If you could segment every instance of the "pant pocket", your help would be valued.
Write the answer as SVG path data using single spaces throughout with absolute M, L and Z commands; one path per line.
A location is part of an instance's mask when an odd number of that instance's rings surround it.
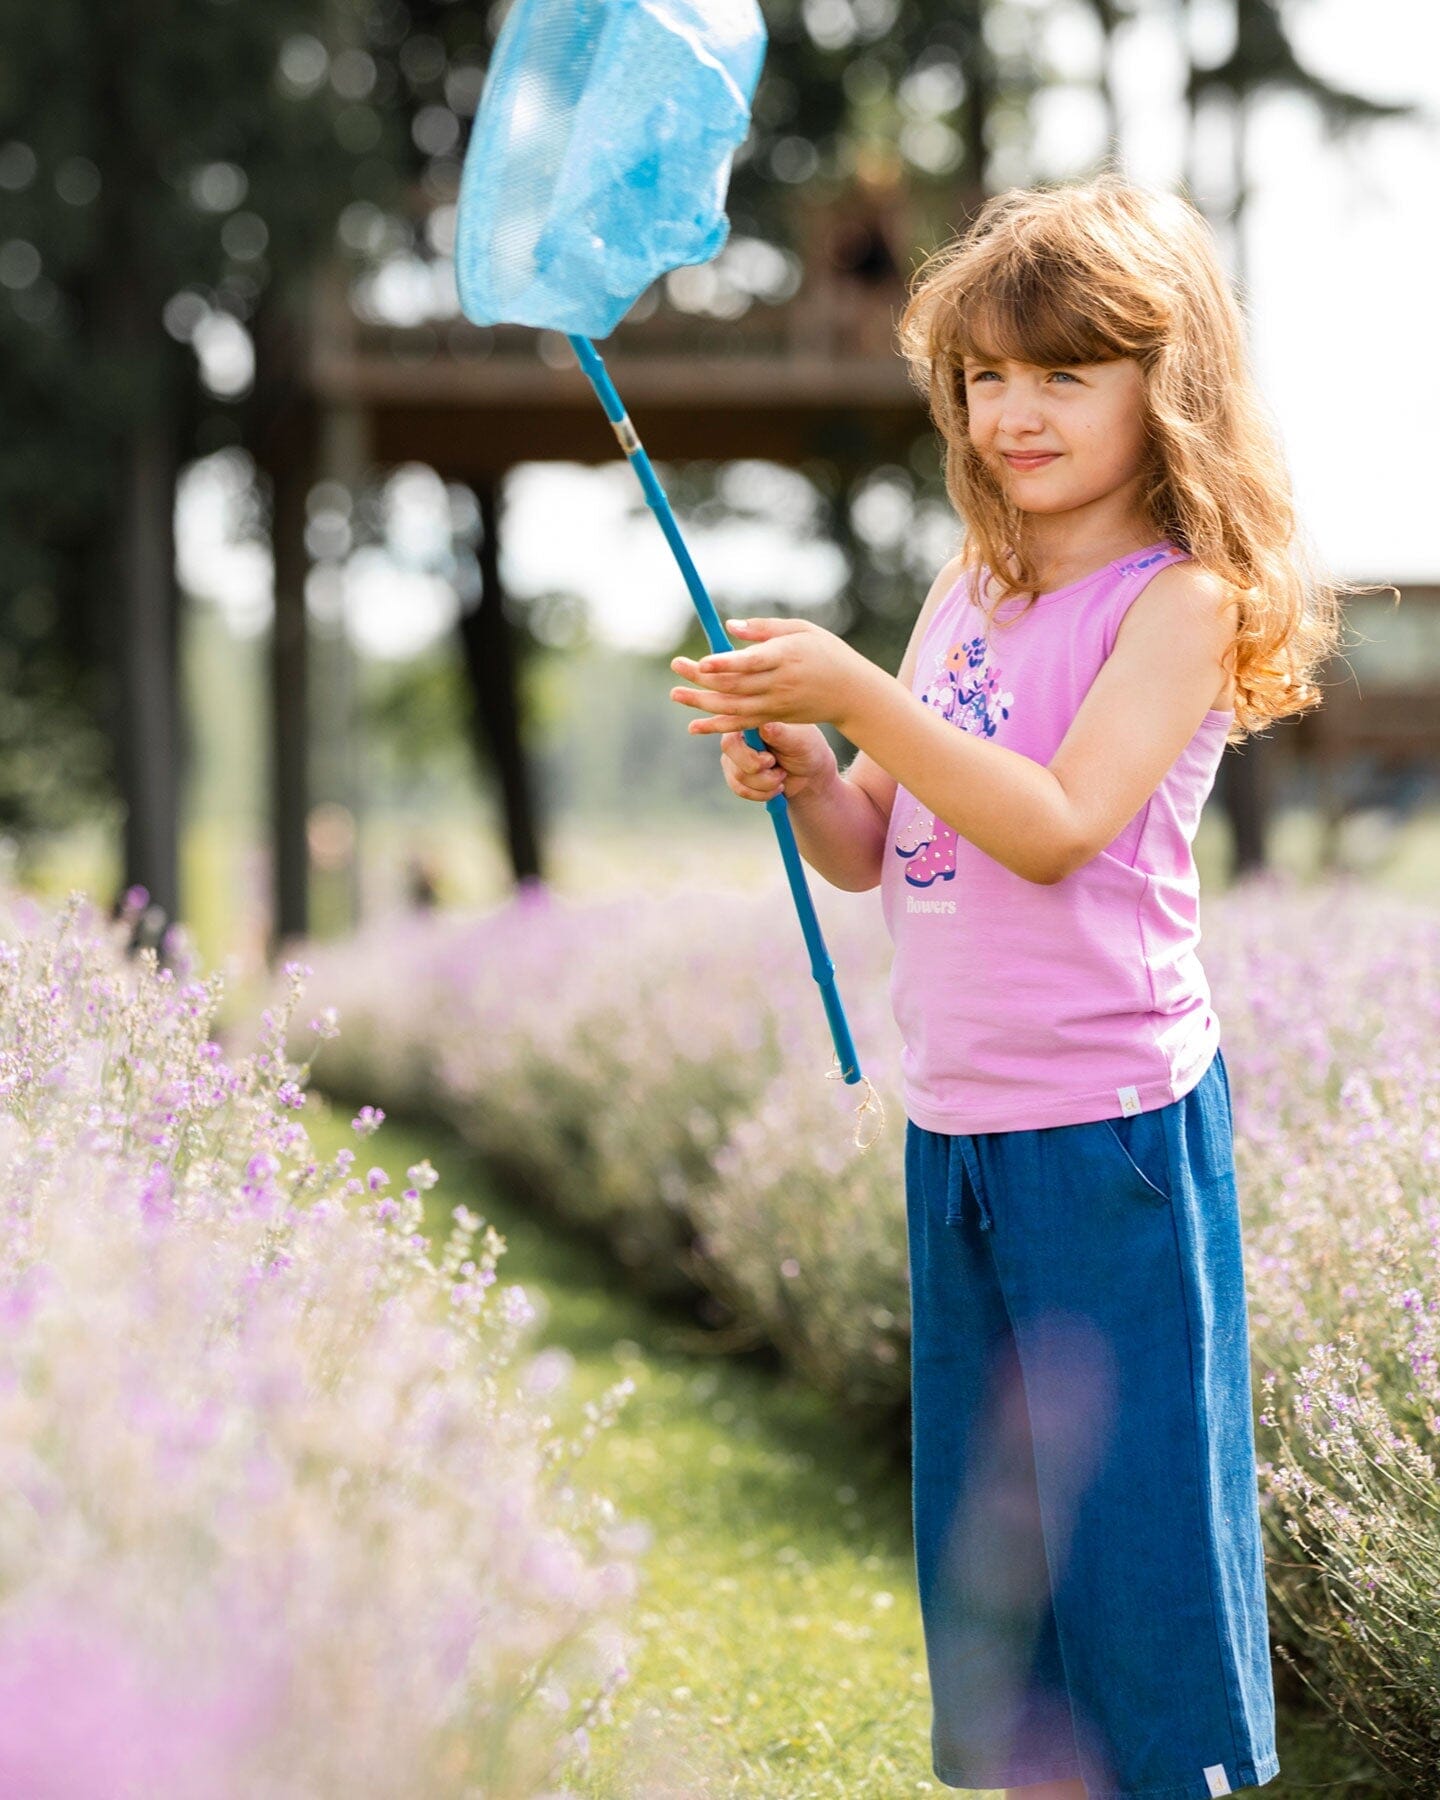
M 1167 1108 L 1158 1108 L 1112 1119 L 1106 1118 L 1097 1122 L 1115 1153 L 1116 1165 L 1128 1174 L 1144 1198 L 1158 1206 L 1169 1205 L 1173 1191 L 1165 1115 Z

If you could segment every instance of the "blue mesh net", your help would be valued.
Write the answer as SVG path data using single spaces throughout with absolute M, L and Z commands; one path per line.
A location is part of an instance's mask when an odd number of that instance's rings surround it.
M 766 45 L 764 25 L 755 0 L 513 0 L 495 47 L 465 161 L 459 202 L 455 264 L 461 306 L 475 324 L 516 323 L 593 337 L 606 337 L 653 280 L 673 267 L 707 261 L 723 246 L 730 227 L 723 208 L 734 151 L 745 135 Z

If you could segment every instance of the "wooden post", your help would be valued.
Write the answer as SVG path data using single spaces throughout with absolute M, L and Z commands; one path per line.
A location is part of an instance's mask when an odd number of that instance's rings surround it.
M 1268 839 L 1272 808 L 1274 741 L 1267 733 L 1250 737 L 1240 750 L 1228 749 L 1223 759 L 1222 799 L 1231 825 L 1233 842 L 1232 880 L 1268 867 Z M 1228 217 L 1233 261 L 1233 282 L 1237 301 L 1249 301 L 1249 269 L 1245 231 L 1246 209 L 1251 196 L 1247 155 L 1248 98 L 1242 92 L 1234 97 L 1232 146 L 1233 166 L 1233 196 Z
M 1271 798 L 1273 747 L 1264 737 L 1253 736 L 1238 748 L 1228 748 L 1221 761 L 1220 797 L 1231 826 L 1233 843 L 1231 880 L 1267 867 L 1267 832 L 1272 809 Z
M 481 518 L 482 539 L 479 548 L 482 593 L 476 606 L 460 616 L 459 629 L 474 705 L 477 746 L 484 744 L 499 785 L 507 847 L 516 882 L 543 877 L 539 850 L 540 826 L 522 738 L 517 659 L 512 627 L 503 610 L 499 571 L 499 479 L 487 475 L 475 483 Z
M 350 820 L 349 851 L 342 836 L 334 848 L 326 876 L 347 930 L 357 929 L 364 917 L 363 845 L 362 830 L 366 802 L 362 733 L 359 720 L 357 655 L 348 635 L 343 607 L 338 617 L 311 633 L 309 640 L 312 749 L 310 763 L 312 791 Z M 318 420 L 318 458 L 313 481 L 335 481 L 358 503 L 369 463 L 368 417 L 363 407 L 337 400 L 325 404 Z M 312 917 L 312 929 L 326 929 L 321 921 Z

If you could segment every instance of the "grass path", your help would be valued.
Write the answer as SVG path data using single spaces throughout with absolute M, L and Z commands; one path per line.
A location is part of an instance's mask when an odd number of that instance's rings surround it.
M 584 1800 L 632 1800 L 645 1772 L 661 1764 L 674 1770 L 673 1800 L 820 1800 L 886 1800 L 951 1793 L 930 1771 L 928 1682 L 914 1582 L 907 1474 L 885 1447 L 862 1443 L 822 1399 L 763 1356 L 721 1358 L 685 1349 L 691 1325 L 629 1294 L 604 1252 L 492 1191 L 475 1153 L 437 1123 L 390 1116 L 364 1149 L 365 1166 L 384 1166 L 399 1191 L 407 1165 L 428 1156 L 442 1178 L 427 1197 L 426 1230 L 436 1242 L 449 1226 L 449 1209 L 464 1202 L 508 1240 L 498 1279 L 522 1283 L 543 1314 L 534 1345 L 559 1345 L 575 1359 L 570 1380 L 551 1410 L 558 1424 L 625 1374 L 637 1385 L 618 1419 L 588 1450 L 575 1473 L 653 1530 L 629 1627 L 639 1643 L 611 1725 L 596 1732 Z M 1325 1724 L 1288 1715 L 1280 1720 L 1281 1775 L 1261 1790 L 1269 1800 L 1295 1800 L 1317 1793 L 1375 1800 L 1381 1791 Z M 349 1128 L 350 1107 L 316 1118 L 314 1091 L 304 1119 L 319 1152 L 359 1142 Z

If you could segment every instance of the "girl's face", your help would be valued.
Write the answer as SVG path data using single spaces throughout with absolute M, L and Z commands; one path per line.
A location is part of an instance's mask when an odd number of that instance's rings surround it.
M 1054 367 L 967 357 L 963 369 L 971 440 L 978 454 L 1017 506 L 1030 513 L 1059 514 L 1094 503 L 1138 480 L 1145 459 L 1146 435 L 1143 420 L 1143 371 L 1135 358 Z

